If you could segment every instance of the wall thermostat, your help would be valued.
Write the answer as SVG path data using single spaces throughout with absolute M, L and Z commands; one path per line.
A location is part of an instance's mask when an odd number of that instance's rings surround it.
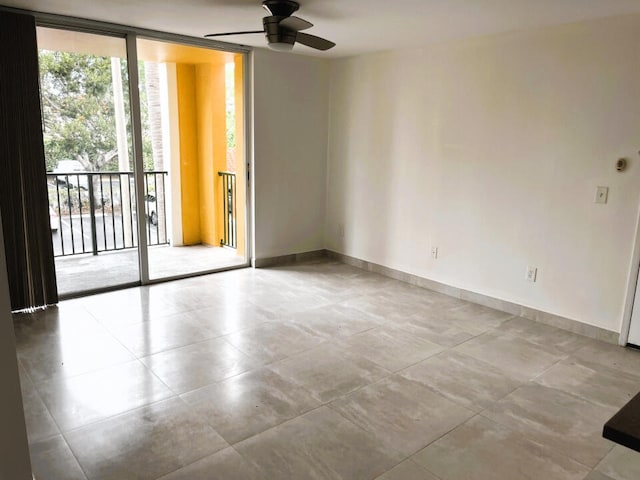
M 616 170 L 619 172 L 621 172 L 625 170 L 627 165 L 627 163 L 626 159 L 622 158 L 620 159 L 618 159 L 616 163 Z

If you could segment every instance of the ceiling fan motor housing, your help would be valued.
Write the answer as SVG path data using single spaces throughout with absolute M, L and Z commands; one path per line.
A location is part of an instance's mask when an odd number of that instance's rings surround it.
M 290 0 L 265 0 L 262 5 L 265 10 L 272 16 L 281 17 L 290 17 L 293 13 L 299 9 L 299 5 L 297 2 Z
M 288 44 L 292 45 L 296 42 L 297 32 L 292 30 L 286 29 L 279 25 L 281 20 L 287 17 L 279 16 L 263 17 L 264 32 L 269 44 Z

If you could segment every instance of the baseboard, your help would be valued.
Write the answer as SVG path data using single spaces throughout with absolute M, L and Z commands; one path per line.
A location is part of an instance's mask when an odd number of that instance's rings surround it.
M 254 268 L 263 268 L 284 265 L 325 257 L 327 256 L 327 251 L 323 249 L 319 250 L 305 252 L 272 257 L 254 258 L 252 264 Z
M 359 268 L 440 293 L 485 306 L 552 326 L 584 336 L 616 345 L 619 343 L 619 333 L 583 323 L 579 321 L 535 309 L 481 294 L 448 285 L 367 261 L 329 250 L 325 253 L 329 257 Z

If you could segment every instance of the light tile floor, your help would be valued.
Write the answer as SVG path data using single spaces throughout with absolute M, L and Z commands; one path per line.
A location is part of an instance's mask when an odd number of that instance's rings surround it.
M 618 408 L 640 390 L 640 352 L 623 349 L 412 286 L 326 259 L 277 268 L 234 271 L 62 302 L 57 308 L 15 318 L 17 345 L 33 467 L 38 480 L 121 480 L 304 479 L 467 480 L 499 479 L 636 480 L 640 477 L 640 455 L 600 438 L 602 426 Z
M 59 294 L 68 296 L 83 292 L 139 282 L 138 257 L 138 249 L 131 249 L 103 252 L 98 255 L 86 254 L 71 255 L 55 258 L 57 286 Z M 166 245 L 148 247 L 149 272 L 151 280 L 178 276 L 227 268 L 244 264 L 246 260 L 233 249 L 202 245 L 182 246 L 177 247 Z

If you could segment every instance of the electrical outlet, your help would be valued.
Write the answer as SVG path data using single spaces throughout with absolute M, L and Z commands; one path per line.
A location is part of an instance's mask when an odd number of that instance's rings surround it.
M 338 226 L 338 234 L 340 239 L 344 239 L 345 237 L 345 228 L 344 224 L 340 223 Z
M 537 267 L 529 266 L 527 266 L 525 279 L 530 282 L 535 282 L 537 277 Z
M 438 247 L 436 246 L 432 246 L 431 249 L 431 256 L 433 259 L 437 259 L 438 257 Z

